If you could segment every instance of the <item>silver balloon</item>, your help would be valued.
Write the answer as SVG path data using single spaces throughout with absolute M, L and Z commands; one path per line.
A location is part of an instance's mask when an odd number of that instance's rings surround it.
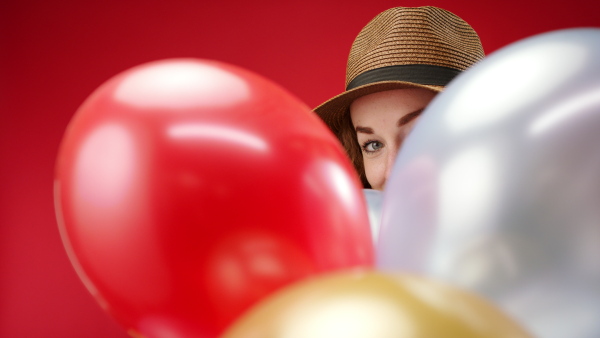
M 458 77 L 430 104 L 406 141 L 397 159 L 384 193 L 383 213 L 377 253 L 379 266 L 385 269 L 417 272 L 449 282 L 479 293 L 493 301 L 538 337 L 600 337 L 600 29 L 571 29 L 547 33 L 517 42 L 496 52 Z
M 363 189 L 363 193 L 366 201 L 367 206 L 370 225 L 371 232 L 374 245 L 376 245 L 380 227 L 382 208 L 383 198 L 383 194 L 381 191 L 370 189 Z

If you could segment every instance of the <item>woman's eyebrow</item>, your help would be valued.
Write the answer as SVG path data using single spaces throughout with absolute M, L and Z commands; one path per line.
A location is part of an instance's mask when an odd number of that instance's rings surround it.
M 399 119 L 397 124 L 399 127 L 407 124 L 415 118 L 417 117 L 423 112 L 424 108 L 422 108 L 420 109 L 415 111 L 407 114 L 402 117 Z
M 372 128 L 368 127 L 356 126 L 355 128 L 356 132 L 358 132 L 368 134 L 373 134 L 374 132 Z

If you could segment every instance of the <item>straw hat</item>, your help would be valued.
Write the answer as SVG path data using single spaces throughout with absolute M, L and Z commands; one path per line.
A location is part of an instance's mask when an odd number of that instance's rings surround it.
M 409 88 L 423 88 L 439 92 L 457 75 L 483 58 L 484 54 L 478 35 L 465 21 L 452 13 L 440 8 L 426 6 L 413 8 L 405 7 L 391 8 L 379 14 L 360 31 L 351 48 L 346 71 L 346 90 L 317 107 L 315 111 L 338 137 L 346 114 L 352 101 L 368 94 L 387 90 Z

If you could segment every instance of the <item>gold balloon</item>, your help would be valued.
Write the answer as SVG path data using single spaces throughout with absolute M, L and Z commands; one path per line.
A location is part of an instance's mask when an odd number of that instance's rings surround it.
M 479 297 L 461 290 L 422 277 L 389 275 L 377 272 L 355 271 L 318 276 L 283 289 L 262 301 L 243 315 L 224 333 L 223 338 L 407 338 L 458 337 L 462 338 L 481 337 L 507 337 L 514 338 L 531 336 L 499 310 Z

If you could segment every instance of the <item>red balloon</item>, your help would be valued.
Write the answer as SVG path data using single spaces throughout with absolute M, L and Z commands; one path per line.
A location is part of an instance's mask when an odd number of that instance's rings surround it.
M 67 128 L 59 152 L 55 177 L 55 200 L 57 217 L 64 245 L 79 276 L 100 305 L 132 333 L 150 337 L 215 337 L 243 311 L 272 291 L 310 275 L 338 269 L 373 265 L 373 250 L 366 209 L 359 181 L 337 140 L 320 120 L 300 101 L 273 83 L 249 71 L 219 62 L 193 59 L 171 59 L 145 64 L 119 74 L 98 88 L 82 105 Z

